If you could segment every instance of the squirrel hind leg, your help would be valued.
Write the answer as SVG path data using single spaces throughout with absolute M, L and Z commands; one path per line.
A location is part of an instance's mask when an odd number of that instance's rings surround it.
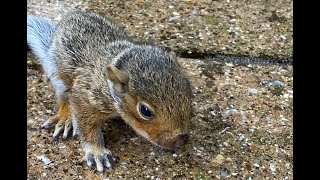
M 41 127 L 41 128 L 48 129 L 53 128 L 51 127 L 55 126 L 55 131 L 54 129 L 53 137 L 55 140 L 58 139 L 58 138 L 62 131 L 63 131 L 63 136 L 62 134 L 63 139 L 66 139 L 71 131 L 72 125 L 71 115 L 70 108 L 70 104 L 68 100 L 66 99 L 60 99 L 57 101 L 59 108 L 59 110 L 57 114 L 50 117 Z

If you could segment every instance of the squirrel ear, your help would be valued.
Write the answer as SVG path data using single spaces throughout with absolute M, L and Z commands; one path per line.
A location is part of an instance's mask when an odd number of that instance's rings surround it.
M 123 72 L 113 65 L 108 65 L 107 68 L 107 73 L 108 77 L 112 82 L 117 83 L 123 84 L 127 85 L 129 80 L 129 79 L 128 75 Z
M 113 96 L 121 97 L 127 91 L 127 87 L 129 79 L 127 75 L 122 71 L 118 69 L 118 68 L 113 65 L 109 65 L 108 67 L 107 65 L 107 74 L 110 81 L 112 81 L 112 89 L 110 89 L 111 93 L 115 95 Z

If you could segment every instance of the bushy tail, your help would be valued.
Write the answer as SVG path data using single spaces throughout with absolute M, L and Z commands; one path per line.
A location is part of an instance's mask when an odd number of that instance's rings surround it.
M 50 45 L 51 36 L 54 31 L 56 27 L 56 25 L 49 19 L 32 15 L 28 15 L 27 20 L 27 42 L 29 46 L 39 59 L 46 59 L 47 53 L 47 51 Z
M 49 76 L 53 74 L 54 68 L 54 62 L 53 58 L 49 57 L 48 51 L 50 44 L 52 34 L 55 30 L 56 29 L 56 25 L 49 19 L 32 15 L 28 15 L 27 20 L 27 42 L 29 46 L 29 47 L 32 51 L 39 59 L 44 69 L 44 70 Z

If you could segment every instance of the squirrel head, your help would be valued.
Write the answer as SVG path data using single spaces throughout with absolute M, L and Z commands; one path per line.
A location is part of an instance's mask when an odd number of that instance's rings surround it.
M 191 107 L 192 95 L 191 84 L 187 77 L 182 71 L 180 66 L 174 54 L 152 46 L 143 45 L 139 46 L 135 46 L 126 50 L 115 58 L 112 64 L 107 67 L 108 82 L 111 94 L 114 100 L 116 109 L 123 119 L 139 134 L 147 139 L 151 142 L 164 148 L 174 150 L 185 144 L 188 140 L 188 128 L 191 112 Z

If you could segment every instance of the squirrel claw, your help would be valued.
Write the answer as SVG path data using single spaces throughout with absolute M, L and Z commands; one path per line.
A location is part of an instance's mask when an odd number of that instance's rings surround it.
M 71 122 L 72 121 L 66 121 L 64 127 L 63 139 L 66 139 L 70 133 L 71 127 L 72 127 Z
M 78 138 L 78 134 L 73 134 L 72 137 L 73 139 L 77 139 Z
M 91 151 L 91 148 L 87 149 L 85 149 L 86 155 L 85 159 L 87 160 L 87 164 L 89 167 L 93 167 L 94 164 L 96 164 L 97 171 L 101 173 L 103 172 L 104 168 L 110 169 L 111 170 L 114 163 L 116 159 L 112 156 L 111 151 L 105 148 L 102 149 L 98 151 L 95 150 L 95 152 Z
M 94 156 L 92 154 L 88 154 L 86 158 L 87 162 L 87 164 L 91 169 L 93 166 L 93 164 L 95 164 Z
M 53 127 L 55 124 L 55 129 L 53 135 L 54 141 L 55 139 L 56 141 L 63 130 L 63 136 L 62 134 L 63 139 L 66 139 L 70 133 L 71 131 L 72 125 L 71 121 L 71 117 L 62 117 L 58 114 L 49 118 L 41 127 L 41 129 L 49 129 Z
M 41 129 L 48 129 L 52 128 L 56 123 L 57 125 L 57 123 L 59 120 L 59 115 L 57 114 L 53 116 L 52 116 L 46 121 L 45 122 L 42 126 L 41 124 Z
M 78 126 L 73 125 L 73 126 L 72 130 L 73 128 L 72 133 L 72 137 L 75 139 L 77 139 L 79 134 L 77 127 Z
M 59 134 L 60 134 L 61 130 L 64 129 L 64 124 L 63 124 L 59 122 L 59 123 L 56 124 L 54 133 L 53 134 L 53 138 L 56 139 L 57 139 Z

